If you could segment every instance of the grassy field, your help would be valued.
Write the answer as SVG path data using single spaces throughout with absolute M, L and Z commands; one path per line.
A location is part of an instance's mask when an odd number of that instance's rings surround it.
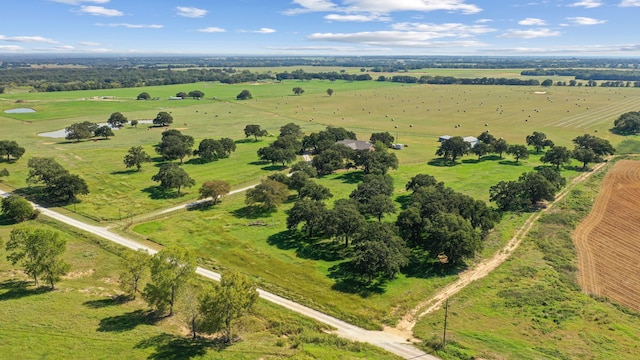
M 483 358 L 552 359 L 636 359 L 640 346 L 638 331 L 640 324 L 640 314 L 634 313 L 604 299 L 593 298 L 581 292 L 576 279 L 576 257 L 571 235 L 574 228 L 588 213 L 604 175 L 600 173 L 574 189 L 562 206 L 544 215 L 511 259 L 485 278 L 474 283 L 450 299 L 447 338 L 450 342 L 446 351 L 438 353 L 444 358 L 451 359 L 478 357 Z M 423 318 L 415 328 L 416 336 L 428 338 L 438 334 L 433 343 L 440 343 L 443 328 L 444 310 L 442 309 Z
M 408 276 L 403 275 L 377 291 L 354 288 L 340 281 L 337 269 L 345 254 L 342 248 L 333 243 L 307 244 L 291 239 L 285 231 L 286 211 L 293 203 L 284 204 L 278 212 L 267 215 L 252 213 L 244 204 L 244 195 L 228 196 L 219 206 L 207 210 L 187 211 L 138 223 L 146 214 L 194 200 L 201 182 L 213 179 L 227 180 L 235 189 L 253 183 L 280 169 L 257 162 L 256 150 L 275 139 L 269 136 L 256 143 L 244 140 L 243 127 L 256 122 L 276 136 L 280 126 L 292 122 L 300 125 L 306 134 L 332 126 L 341 126 L 356 132 L 359 139 L 367 139 L 372 132 L 388 131 L 407 147 L 397 153 L 401 168 L 391 172 L 396 184 L 396 199 L 406 195 L 404 184 L 417 173 L 429 173 L 456 190 L 486 201 L 489 187 L 502 180 L 510 180 L 540 165 L 538 153 L 516 164 L 511 158 L 465 156 L 456 166 L 440 166 L 434 157 L 440 135 L 476 136 L 485 130 L 512 143 L 525 143 L 525 137 L 535 131 L 543 131 L 557 144 L 572 147 L 571 139 L 586 133 L 604 137 L 616 145 L 624 139 L 609 132 L 615 118 L 626 111 L 636 111 L 640 103 L 638 89 L 624 88 L 408 85 L 384 82 L 288 81 L 277 83 L 227 85 L 206 83 L 160 87 L 55 93 L 13 93 L 0 95 L 0 111 L 18 107 L 31 107 L 39 111 L 31 114 L 0 114 L 0 132 L 28 149 L 24 158 L 14 163 L 0 163 L 12 173 L 4 180 L 3 187 L 20 189 L 26 187 L 27 159 L 32 156 L 52 156 L 72 172 L 83 175 L 92 192 L 67 209 L 99 221 L 125 222 L 131 215 L 136 222 L 133 235 L 164 245 L 177 244 L 193 248 L 203 257 L 210 258 L 204 265 L 217 269 L 238 269 L 250 275 L 263 287 L 365 327 L 376 328 L 383 324 L 392 324 L 419 301 L 429 296 L 439 287 L 455 279 L 455 274 L 414 272 Z M 197 182 L 183 197 L 160 193 L 151 179 L 161 162 L 147 163 L 140 172 L 126 170 L 121 162 L 129 147 L 141 145 L 151 154 L 163 130 L 141 124 L 137 128 L 125 127 L 109 140 L 69 143 L 65 140 L 39 137 L 37 133 L 56 130 L 78 121 L 104 122 L 116 110 L 131 119 L 151 119 L 160 111 L 170 111 L 176 120 L 172 126 L 197 139 L 230 137 L 238 141 L 238 149 L 230 158 L 207 164 L 187 160 L 183 167 Z M 499 248 L 524 220 L 524 216 L 509 216 L 490 236 L 482 256 L 488 256 Z M 334 192 L 334 199 L 345 197 L 357 185 L 352 181 L 359 175 L 341 173 L 317 180 Z M 207 94 L 203 100 L 168 101 L 168 96 L 197 89 Z M 143 90 L 162 100 L 136 102 L 135 97 Z M 243 89 L 250 89 L 255 99 L 242 102 L 234 98 Z M 569 179 L 579 174 L 576 164 L 562 172 Z M 296 85 L 306 90 L 302 96 L 294 96 L 291 90 Z M 419 333 L 424 339 L 439 331 L 430 328 Z M 113 100 L 91 100 L 95 96 L 115 96 Z M 259 220 L 266 226 L 248 226 Z M 333 97 L 326 94 L 326 88 L 334 89 Z
M 68 243 L 64 259 L 72 265 L 72 271 L 58 284 L 55 291 L 34 288 L 31 281 L 5 260 L 4 253 L 0 261 L 0 316 L 2 320 L 0 350 L 2 358 L 25 359 L 120 359 L 124 357 L 131 359 L 268 359 L 288 358 L 307 359 L 315 358 L 332 359 L 395 359 L 395 357 L 369 345 L 353 343 L 325 333 L 326 327 L 264 301 L 259 301 L 254 312 L 238 322 L 235 330 L 242 340 L 227 346 L 210 339 L 190 340 L 180 310 L 171 318 L 154 318 L 142 300 L 124 301 L 118 299 L 119 250 L 112 245 L 80 234 L 56 224 L 39 221 L 38 225 L 62 232 Z M 9 226 L 1 226 L 2 238 L 8 239 Z

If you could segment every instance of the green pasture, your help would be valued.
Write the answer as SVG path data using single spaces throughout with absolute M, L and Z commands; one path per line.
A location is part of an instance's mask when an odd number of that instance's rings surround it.
M 525 144 L 525 137 L 535 131 L 542 131 L 557 144 L 572 148 L 571 138 L 587 133 L 608 139 L 615 146 L 625 138 L 609 133 L 615 119 L 624 112 L 637 111 L 640 103 L 639 89 L 625 88 L 412 85 L 384 82 L 283 81 L 285 82 L 227 85 L 212 83 L 76 92 L 1 94 L 0 110 L 18 107 L 32 107 L 39 111 L 34 114 L 0 114 L 0 137 L 17 141 L 28 150 L 24 158 L 12 163 L 0 162 L 0 168 L 7 167 L 12 175 L 2 180 L 4 188 L 25 189 L 28 159 L 33 156 L 52 156 L 71 171 L 86 179 L 92 193 L 64 208 L 97 220 L 125 224 L 133 218 L 135 233 L 163 245 L 179 244 L 193 248 L 206 260 L 204 265 L 217 269 L 235 268 L 252 275 L 262 287 L 366 327 L 373 328 L 393 323 L 416 304 L 453 279 L 455 275 L 415 272 L 386 284 L 383 289 L 357 289 L 340 282 L 338 270 L 345 253 L 339 245 L 329 242 L 307 244 L 291 239 L 285 231 L 286 210 L 292 205 L 292 200 L 272 214 L 254 213 L 244 205 L 244 194 L 229 196 L 219 205 L 207 210 L 183 211 L 163 218 L 153 214 L 165 208 L 196 200 L 198 187 L 205 181 L 215 179 L 227 180 L 235 189 L 252 184 L 274 172 L 287 170 L 259 162 L 256 153 L 257 149 L 270 143 L 275 137 L 266 137 L 257 142 L 244 138 L 243 129 L 246 124 L 259 124 L 277 137 L 280 126 L 292 122 L 300 125 L 305 133 L 317 132 L 328 126 L 341 126 L 356 132 L 359 139 L 368 139 L 371 133 L 387 131 L 408 147 L 395 152 L 400 161 L 400 169 L 390 172 L 395 179 L 397 208 L 405 195 L 404 184 L 417 173 L 431 174 L 454 189 L 486 201 L 489 187 L 502 180 L 511 180 L 540 165 L 540 154 L 531 153 L 531 158 L 516 163 L 506 153 L 502 160 L 493 155 L 478 159 L 473 154 L 459 159 L 455 166 L 443 166 L 434 156 L 440 135 L 476 136 L 487 130 L 511 143 Z M 108 140 L 73 142 L 36 136 L 40 132 L 57 130 L 79 121 L 103 122 L 116 110 L 131 119 L 151 119 L 160 111 L 170 111 L 176 120 L 171 127 L 194 137 L 197 145 L 204 138 L 230 137 L 237 140 L 237 151 L 229 158 L 204 165 L 189 157 L 182 166 L 196 181 L 196 187 L 185 189 L 182 197 L 159 191 L 151 178 L 161 163 L 152 147 L 160 141 L 162 129 L 139 124 L 137 129 L 126 125 Z M 488 256 L 498 249 L 524 220 L 524 216 L 510 216 L 490 235 L 483 256 Z M 335 199 L 347 196 L 356 185 L 357 173 L 340 173 L 316 180 L 332 190 Z M 122 160 L 128 149 L 139 144 L 156 159 L 138 172 L 125 168 Z M 167 101 L 168 96 L 197 89 L 207 94 L 203 100 Z M 247 101 L 234 100 L 242 89 L 249 89 L 255 98 Z M 160 101 L 138 101 L 134 98 L 144 90 Z M 571 179 L 579 174 L 576 162 L 562 173 Z M 290 89 L 301 86 L 306 93 L 296 97 Z M 89 100 L 94 96 L 115 96 L 113 100 Z M 326 94 L 326 88 L 334 89 L 333 97 Z M 431 337 L 425 331 L 420 337 Z
M 640 315 L 624 309 L 603 299 L 593 298 L 581 292 L 576 279 L 576 256 L 571 237 L 572 230 L 588 212 L 597 194 L 604 172 L 573 189 L 562 206 L 543 216 L 512 257 L 505 263 L 486 277 L 472 284 L 450 299 L 447 329 L 447 350 L 438 353 L 445 359 L 459 359 L 461 353 L 468 357 L 493 358 L 544 359 L 576 359 L 580 358 L 601 359 L 636 359 L 640 345 L 640 338 L 637 331 L 640 324 Z M 440 309 L 419 321 L 415 328 L 416 336 L 440 343 L 444 324 L 444 309 Z
M 208 339 L 192 341 L 186 331 L 183 315 L 180 310 L 171 318 L 153 318 L 145 303 L 139 299 L 131 301 L 119 300 L 120 291 L 117 285 L 120 259 L 115 245 L 107 244 L 64 227 L 44 221 L 38 221 L 39 225 L 63 232 L 67 242 L 65 260 L 71 264 L 71 272 L 58 284 L 55 291 L 34 288 L 31 281 L 7 262 L 3 253 L 0 259 L 0 316 L 2 320 L 0 350 L 4 359 L 123 359 L 245 359 L 317 358 L 330 359 L 396 359 L 396 357 L 372 346 L 348 341 L 325 333 L 326 327 L 264 301 L 259 301 L 254 312 L 238 322 L 235 330 L 242 340 L 227 346 Z M 2 225 L 0 229 L 3 238 L 7 240 L 10 226 Z

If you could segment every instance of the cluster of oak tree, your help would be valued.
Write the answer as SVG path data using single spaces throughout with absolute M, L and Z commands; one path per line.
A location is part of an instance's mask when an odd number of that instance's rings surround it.
M 479 142 L 473 146 L 460 136 L 452 137 L 443 141 L 435 154 L 451 161 L 455 161 L 459 157 L 471 153 L 477 155 L 479 160 L 485 155 L 493 153 L 498 154 L 501 160 L 503 153 L 511 154 L 515 159 L 516 163 L 521 159 L 528 159 L 530 154 L 527 145 L 534 148 L 536 154 L 548 147 L 549 148 L 540 160 L 544 163 L 549 163 L 558 167 L 570 163 L 571 159 L 575 159 L 583 163 L 582 169 L 586 169 L 588 164 L 602 162 L 605 156 L 614 154 L 615 150 L 608 140 L 588 134 L 576 137 L 573 141 L 575 145 L 573 150 L 560 146 L 556 146 L 544 133 L 536 131 L 526 137 L 526 145 L 518 144 L 509 145 L 503 138 L 497 139 L 487 131 L 478 136 Z
M 258 297 L 256 286 L 246 276 L 234 271 L 228 271 L 222 274 L 220 283 L 208 283 L 200 286 L 195 282 L 196 258 L 192 251 L 176 246 L 169 246 L 151 256 L 144 250 L 133 251 L 127 250 L 122 257 L 122 271 L 120 277 L 120 283 L 124 291 L 132 298 L 141 293 L 144 300 L 155 309 L 158 316 L 172 316 L 177 312 L 181 314 L 194 339 L 198 333 L 219 333 L 224 342 L 233 341 L 232 325 L 239 318 L 251 310 Z

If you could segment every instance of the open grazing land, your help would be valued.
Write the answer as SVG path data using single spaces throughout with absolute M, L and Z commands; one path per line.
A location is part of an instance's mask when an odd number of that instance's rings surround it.
M 551 149 L 529 147 L 520 159 L 506 153 L 469 154 L 451 160 L 435 155 L 441 146 L 439 136 L 476 137 L 485 132 L 510 144 L 526 145 L 526 137 L 540 131 L 558 147 L 574 148 L 574 138 L 587 134 L 605 140 L 627 153 L 636 153 L 637 135 L 625 136 L 609 131 L 620 114 L 640 110 L 640 88 L 587 86 L 438 85 L 375 81 L 282 80 L 232 84 L 214 82 L 82 91 L 31 92 L 25 87 L 8 88 L 0 96 L 0 140 L 14 140 L 27 150 L 22 158 L 0 161 L 11 175 L 0 178 L 0 187 L 78 219 L 100 225 L 157 249 L 177 246 L 193 251 L 199 266 L 219 272 L 238 271 L 261 288 L 366 329 L 391 331 L 407 313 L 459 278 L 459 274 L 499 252 L 521 229 L 533 213 L 553 201 L 553 196 L 515 210 L 497 211 L 489 190 L 500 182 L 516 182 L 524 173 L 557 168 L 540 160 Z M 615 159 L 584 181 L 573 185 L 566 198 L 541 215 L 512 256 L 488 276 L 470 285 L 449 299 L 447 345 L 442 347 L 444 307 L 415 319 L 415 327 L 401 333 L 423 350 L 446 359 L 577 359 L 636 358 L 640 351 L 640 311 L 638 279 L 637 222 L 639 169 L 636 161 Z M 28 221 L 60 232 L 67 241 L 65 258 L 72 268 L 53 292 L 33 287 L 29 277 L 7 262 L 3 245 L 0 262 L 0 352 L 11 358 L 112 358 L 125 352 L 132 358 L 241 358 L 394 359 L 393 355 L 369 345 L 351 342 L 326 333 L 327 327 L 262 301 L 236 324 L 239 341 L 222 345 L 212 336 L 192 342 L 179 308 L 175 316 L 158 320 L 150 316 L 149 306 L 140 298 L 123 302 L 118 285 L 120 250 L 114 245 L 41 218 Z M 311 221 L 289 224 L 300 194 L 289 189 L 282 204 L 269 209 L 246 201 L 246 191 L 233 192 L 254 185 L 277 173 L 289 174 L 293 163 L 306 159 L 298 153 L 294 162 L 264 161 L 257 151 L 274 143 L 285 124 L 296 124 L 305 135 L 341 127 L 368 141 L 373 133 L 389 133 L 403 149 L 386 151 L 398 158 L 398 169 L 387 169 L 392 183 L 391 210 L 365 218 L 370 225 L 399 224 L 410 218 L 415 191 L 406 185 L 418 174 L 430 175 L 457 194 L 485 203 L 496 216 L 495 227 L 468 227 L 480 244 L 459 261 L 448 254 L 413 247 L 404 255 L 408 260 L 392 272 L 378 271 L 373 278 L 352 276 L 357 240 L 312 231 Z M 49 157 L 85 180 L 90 192 L 66 203 L 50 203 L 39 192 L 43 186 L 27 182 L 29 158 Z M 155 151 L 166 129 L 193 137 L 195 150 L 203 139 L 231 138 L 237 148 L 227 157 L 208 162 L 195 155 L 168 161 Z M 332 192 L 321 209 L 333 209 L 340 199 L 348 199 L 367 177 L 362 166 L 333 170 L 312 180 Z M 111 136 L 77 140 L 39 136 L 80 122 L 105 123 L 115 111 L 138 123 L 136 127 L 127 122 Z M 193 186 L 167 190 L 151 179 L 167 163 L 176 164 L 194 180 Z M 228 182 L 232 191 L 215 204 L 196 204 L 202 184 L 213 179 Z M 568 184 L 595 166 L 570 158 L 557 166 Z M 123 160 L 130 148 L 139 146 L 152 157 L 139 168 L 126 168 Z M 462 77 L 481 76 L 478 71 L 436 69 L 435 74 Z M 163 111 L 174 119 L 168 128 L 148 123 Z M 0 235 L 6 243 L 15 224 L 3 216 Z M 203 97 L 168 100 L 180 92 L 203 91 Z M 245 135 L 246 125 L 256 124 L 266 131 L 262 136 Z M 521 78 L 517 70 L 501 69 L 488 75 Z M 447 221 L 447 214 L 427 220 L 420 226 Z M 15 108 L 35 109 L 33 113 L 5 113 Z M 252 99 L 237 100 L 242 90 L 250 90 Z M 434 75 L 429 68 L 408 73 Z M 424 209 L 441 208 L 436 201 L 425 205 Z M 135 100 L 144 91 L 153 99 Z

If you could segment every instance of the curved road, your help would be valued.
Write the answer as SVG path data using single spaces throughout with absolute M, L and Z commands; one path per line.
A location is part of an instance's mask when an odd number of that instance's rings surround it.
M 437 360 L 439 359 L 416 348 L 402 336 L 380 331 L 374 331 L 363 329 L 318 311 L 258 288 L 259 296 L 266 300 L 282 306 L 290 310 L 331 326 L 337 330 L 333 331 L 339 336 L 350 340 L 369 343 L 406 359 L 418 359 Z M 158 251 L 135 241 L 114 233 L 104 227 L 87 224 L 43 207 L 33 204 L 42 214 L 58 221 L 96 235 L 134 250 L 142 249 L 147 250 L 151 255 Z M 220 274 L 203 268 L 197 267 L 196 273 L 209 279 L 219 281 Z M 189 205 L 189 204 L 163 211 L 162 213 L 173 211 Z M 10 194 L 0 190 L 0 196 L 6 196 Z M 233 193 L 244 191 L 249 188 L 235 190 Z

